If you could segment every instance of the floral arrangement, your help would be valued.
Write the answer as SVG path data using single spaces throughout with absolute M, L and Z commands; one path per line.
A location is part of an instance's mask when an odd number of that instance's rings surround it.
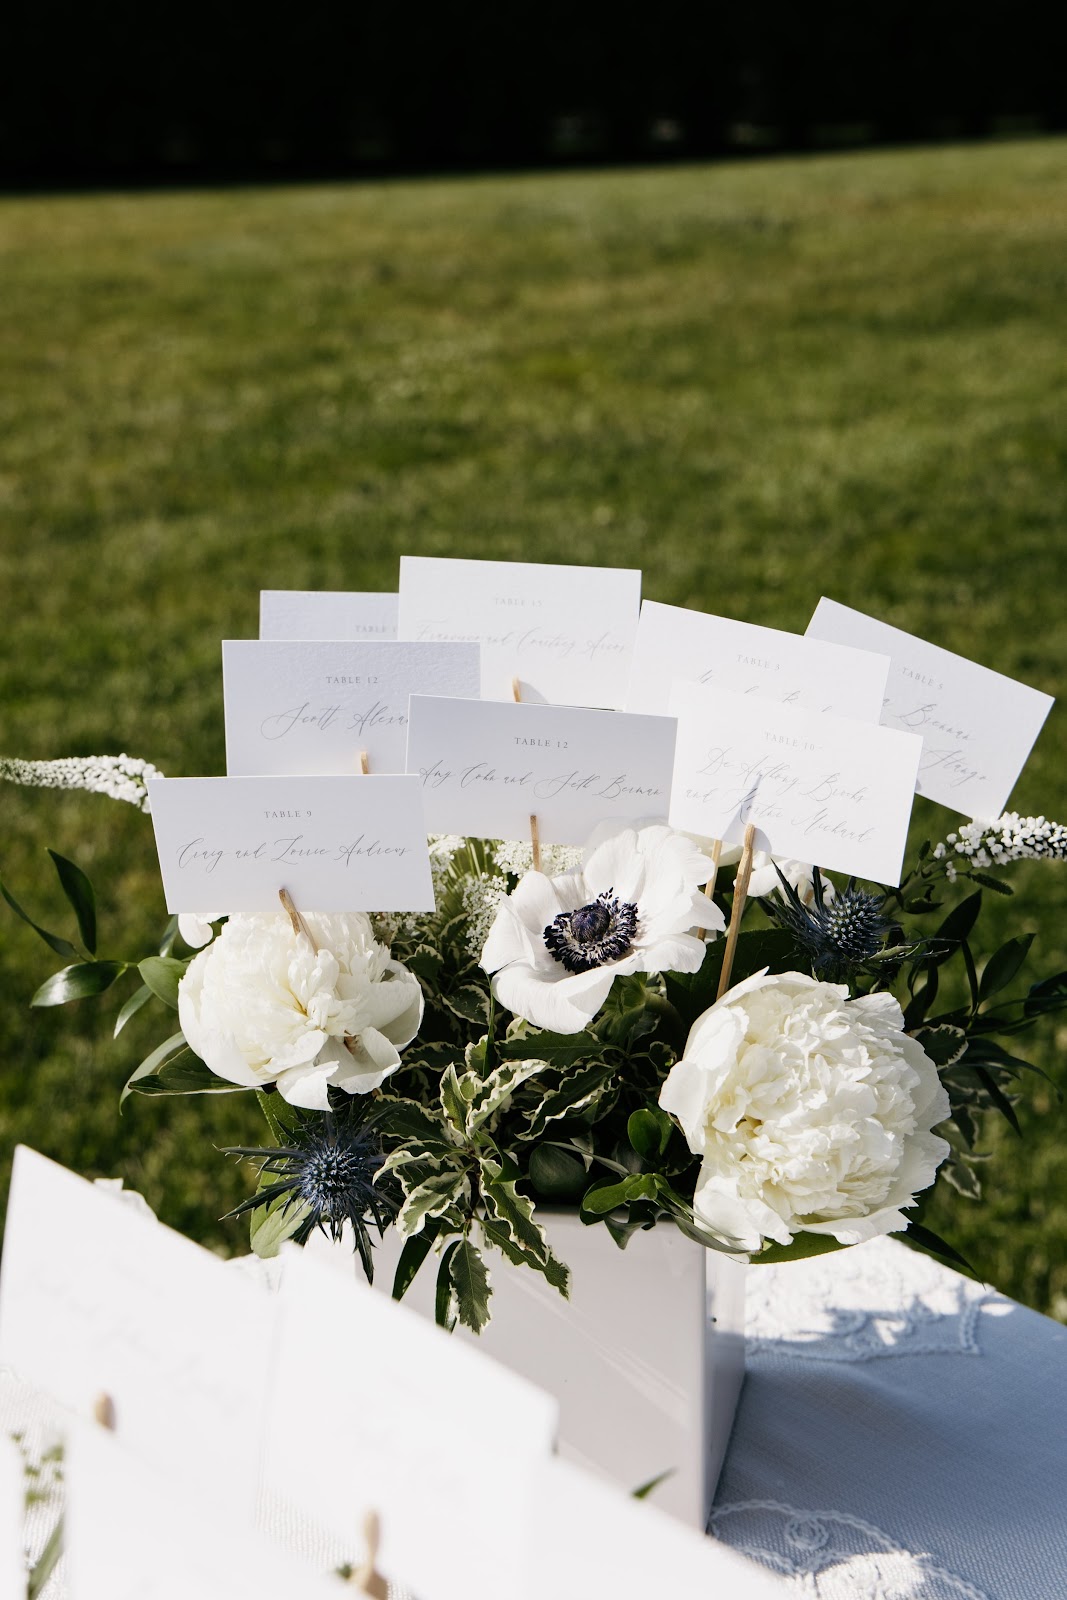
M 538 1213 L 565 1206 L 624 1245 L 634 1231 L 668 1222 L 705 1247 L 756 1260 L 779 1260 L 898 1231 L 953 1257 L 954 1251 L 907 1215 L 938 1175 L 976 1197 L 979 1123 L 991 1111 L 1015 1125 L 1018 1080 L 1033 1067 L 1004 1044 L 1067 1004 L 1067 974 L 1024 980 L 1033 935 L 1012 937 L 980 965 L 974 940 L 984 891 L 1011 894 L 1000 873 L 1012 860 L 1067 856 L 1067 828 L 1011 813 L 923 846 L 899 889 L 835 882 L 807 863 L 712 856 L 709 845 L 655 823 L 601 832 L 581 851 L 546 846 L 536 871 L 530 844 L 443 837 L 430 841 L 437 910 L 424 916 L 313 915 L 286 901 L 275 915 L 175 917 L 154 952 L 119 960 L 97 956 L 95 895 L 85 874 L 65 856 L 51 855 L 77 922 L 80 944 L 38 927 L 7 889 L 3 898 L 67 964 L 44 983 L 31 1002 L 42 1007 L 109 993 L 139 978 L 117 1014 L 115 1034 L 148 1003 L 176 1011 L 179 1025 L 131 1074 L 122 1096 L 254 1091 L 267 1124 L 264 1145 L 227 1152 L 253 1164 L 258 1186 L 236 1210 L 249 1216 L 253 1249 L 265 1256 L 319 1228 L 338 1240 L 351 1235 L 369 1279 L 375 1238 L 394 1225 L 405 1241 L 392 1292 L 400 1297 L 429 1257 L 436 1257 L 438 1321 L 481 1329 L 491 1315 L 488 1261 L 496 1252 L 567 1294 L 568 1267 L 551 1252 Z M 0 775 L 16 782 L 92 788 L 147 809 L 144 779 L 156 770 L 122 756 L 50 763 L 2 763 Z

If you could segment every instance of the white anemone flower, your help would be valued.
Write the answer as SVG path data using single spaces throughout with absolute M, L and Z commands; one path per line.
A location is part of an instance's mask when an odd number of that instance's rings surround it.
M 416 1035 L 422 1019 L 423 995 L 418 980 L 375 940 L 369 918 L 362 914 L 331 915 L 310 913 L 303 916 L 312 937 L 296 932 L 285 914 L 244 914 L 232 916 L 214 941 L 192 960 L 179 986 L 179 1020 L 190 1047 L 217 1076 L 241 1086 L 264 1088 L 273 1084 L 290 1104 L 321 1110 L 329 1109 L 328 1088 L 364 1094 L 378 1087 L 400 1064 L 400 1051 Z
M 604 1003 L 615 978 L 640 972 L 694 972 L 699 968 L 706 948 L 693 929 L 722 930 L 723 914 L 701 891 L 713 866 L 688 837 L 664 825 L 655 824 L 596 833 L 586 850 L 584 865 L 554 877 L 529 871 L 498 909 L 481 955 L 481 967 L 494 974 L 493 991 L 500 1004 L 537 1027 L 560 1033 L 576 1033 L 585 1028 Z
M 950 1146 L 932 1130 L 950 1115 L 949 1101 L 935 1066 L 918 1041 L 905 1034 L 900 1004 L 886 992 L 851 998 L 846 987 L 792 972 L 773 974 L 763 971 L 735 985 L 694 1023 L 683 1054 L 662 1086 L 659 1105 L 677 1118 L 692 1152 L 703 1158 L 693 1202 L 697 1220 L 740 1250 L 758 1251 L 766 1238 L 786 1246 L 797 1232 L 828 1234 L 845 1245 L 905 1228 L 904 1211 L 932 1181 Z

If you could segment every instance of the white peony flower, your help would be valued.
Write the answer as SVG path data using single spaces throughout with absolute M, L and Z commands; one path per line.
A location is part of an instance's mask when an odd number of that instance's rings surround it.
M 275 1085 L 289 1103 L 313 1109 L 328 1109 L 328 1087 L 361 1094 L 377 1088 L 400 1064 L 399 1050 L 414 1038 L 422 1019 L 423 997 L 419 982 L 377 942 L 366 915 L 303 915 L 318 949 L 281 914 L 233 915 L 212 944 L 193 959 L 179 987 L 179 1019 L 189 1046 L 218 1076 L 248 1088 Z
M 179 932 L 182 939 L 189 948 L 198 949 L 210 942 L 214 934 L 213 924 L 226 914 L 222 912 L 212 913 L 179 913 L 178 922 Z
M 529 871 L 499 907 L 482 952 L 481 966 L 495 976 L 492 990 L 502 1005 L 536 1026 L 565 1034 L 582 1031 L 603 1004 L 615 977 L 641 972 L 696 972 L 704 956 L 704 943 L 690 931 L 697 927 L 722 930 L 723 914 L 699 889 L 709 876 L 711 863 L 687 837 L 662 824 L 598 832 L 587 847 L 584 866 L 554 877 Z
M 695 1022 L 681 1058 L 662 1087 L 659 1104 L 678 1119 L 692 1151 L 704 1157 L 693 1203 L 698 1220 L 743 1250 L 757 1251 L 765 1238 L 786 1245 L 797 1231 L 825 1233 L 848 1245 L 907 1226 L 901 1210 L 931 1183 L 950 1146 L 930 1130 L 949 1116 L 949 1101 L 935 1066 L 917 1041 L 902 1032 L 903 1016 L 898 1002 L 885 992 L 849 1000 L 847 988 L 798 973 L 764 973 L 737 984 Z

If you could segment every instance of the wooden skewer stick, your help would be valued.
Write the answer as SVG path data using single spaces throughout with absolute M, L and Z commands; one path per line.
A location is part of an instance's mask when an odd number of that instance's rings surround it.
M 365 1517 L 363 1527 L 365 1546 L 365 1560 L 353 1573 L 352 1581 L 362 1592 L 379 1600 L 388 1600 L 388 1582 L 376 1569 L 377 1554 L 380 1542 L 380 1521 L 376 1512 L 370 1510 Z
M 538 820 L 536 815 L 530 815 L 530 827 L 532 851 L 532 865 L 535 872 L 542 872 L 542 861 L 540 837 Z M 512 677 L 512 695 L 515 703 L 521 703 L 521 690 L 520 679 L 516 676 Z
M 711 855 L 712 863 L 712 871 L 704 887 L 704 894 L 709 901 L 713 898 L 722 850 L 722 842 L 719 838 L 712 841 Z M 702 929 L 702 938 L 706 941 L 709 930 Z
M 754 824 L 748 824 L 745 831 L 743 850 L 735 880 L 730 922 L 727 936 L 722 969 L 716 998 L 721 998 L 729 987 L 733 964 L 752 871 L 752 858 L 756 830 Z
M 93 1410 L 94 1420 L 102 1427 L 111 1432 L 116 1430 L 116 1415 L 114 1402 L 111 1396 L 105 1392 L 101 1392 L 94 1401 Z
M 279 899 L 290 919 L 294 932 L 298 935 L 303 934 L 308 940 L 313 950 L 317 951 L 317 946 L 308 924 L 297 908 L 288 890 L 283 887 L 278 892 Z
M 369 775 L 369 765 L 368 754 L 366 750 L 359 751 L 359 768 L 361 775 Z

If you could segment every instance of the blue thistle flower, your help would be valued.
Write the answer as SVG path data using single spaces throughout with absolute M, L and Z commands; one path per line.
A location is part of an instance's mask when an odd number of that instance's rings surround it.
M 356 1111 L 306 1113 L 293 1108 L 295 1119 L 288 1129 L 290 1144 L 268 1147 L 229 1147 L 224 1153 L 259 1161 L 260 1174 L 270 1174 L 275 1178 L 226 1215 L 234 1217 L 282 1202 L 282 1212 L 307 1208 L 291 1238 L 302 1246 L 316 1227 L 336 1242 L 340 1241 L 345 1223 L 350 1223 L 368 1282 L 373 1280 L 371 1225 L 382 1235 L 397 1211 L 396 1196 L 375 1181 L 384 1159 L 379 1145 Z
M 832 981 L 843 981 L 879 956 L 895 923 L 884 915 L 885 897 L 857 888 L 854 877 L 828 904 L 824 902 L 824 882 L 818 866 L 813 871 L 813 903 L 809 906 L 802 901 L 797 890 L 777 868 L 783 898 L 768 897 L 763 904 L 772 919 L 792 934 L 809 958 L 814 976 Z

